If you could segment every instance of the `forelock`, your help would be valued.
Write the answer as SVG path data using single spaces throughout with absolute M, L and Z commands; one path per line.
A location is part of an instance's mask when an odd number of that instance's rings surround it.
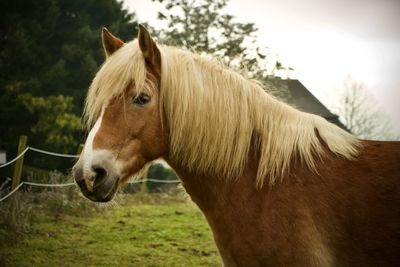
M 140 50 L 137 40 L 125 44 L 118 50 L 109 57 L 107 59 L 100 68 L 92 82 L 89 88 L 85 104 L 83 117 L 88 129 L 92 126 L 100 114 L 102 107 L 107 105 L 114 97 L 122 97 L 126 89 L 131 85 L 137 93 L 144 91 L 153 91 L 154 84 L 149 80 L 147 78 L 147 73 L 144 58 Z

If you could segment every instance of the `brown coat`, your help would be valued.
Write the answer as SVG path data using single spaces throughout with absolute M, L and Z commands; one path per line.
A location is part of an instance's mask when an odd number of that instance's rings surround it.
M 271 187 L 266 186 L 259 190 L 255 188 L 255 179 L 257 168 L 257 155 L 251 159 L 242 176 L 230 181 L 214 177 L 197 177 L 188 173 L 181 173 L 179 166 L 174 166 L 182 179 L 184 187 L 206 216 L 212 230 L 225 266 L 400 266 L 400 142 L 363 141 L 364 147 L 356 161 L 350 161 L 339 158 L 331 154 L 317 163 L 319 176 L 297 163 L 292 167 L 290 173 L 279 182 Z

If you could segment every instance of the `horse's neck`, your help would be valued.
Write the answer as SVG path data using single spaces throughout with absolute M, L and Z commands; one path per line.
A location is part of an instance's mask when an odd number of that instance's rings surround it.
M 309 211 L 303 193 L 303 187 L 294 176 L 282 177 L 282 182 L 276 184 L 271 187 L 266 184 L 259 190 L 256 186 L 257 167 L 259 160 L 259 156 L 249 156 L 248 162 L 241 175 L 232 179 L 227 179 L 209 176 L 202 176 L 185 172 L 178 166 L 174 166 L 181 178 L 184 187 L 191 198 L 200 208 L 204 214 L 213 232 L 214 237 L 225 266 L 261 266 L 263 262 L 271 262 L 271 266 L 283 266 L 286 261 L 274 255 L 274 251 L 281 251 L 289 239 L 287 233 L 297 233 L 301 229 L 308 235 L 314 236 L 314 229 L 306 225 L 313 225 L 309 218 Z M 307 169 L 295 164 L 292 169 L 302 172 L 301 177 L 309 177 L 305 180 L 312 179 L 312 173 Z M 299 223 L 294 223 L 286 218 L 300 218 Z M 303 236 L 293 238 L 298 242 Z M 315 245 L 307 239 L 306 244 Z M 304 245 L 296 243 L 295 247 Z M 322 266 L 329 266 L 327 263 Z
M 239 265 L 248 266 L 258 266 L 256 263 L 261 255 L 265 255 L 263 250 L 252 259 L 255 263 L 250 263 L 248 257 L 242 264 L 232 261 L 233 258 L 243 252 L 243 240 L 246 239 L 246 245 L 244 249 L 249 248 L 249 244 L 256 244 L 260 241 L 259 236 L 268 236 L 268 234 L 253 229 L 274 229 L 274 220 L 269 220 L 265 218 L 260 218 L 266 211 L 274 209 L 273 205 L 277 205 L 285 206 L 288 201 L 288 188 L 277 184 L 273 187 L 284 191 L 282 195 L 275 192 L 270 192 L 270 188 L 267 184 L 261 189 L 256 189 L 256 178 L 258 161 L 258 157 L 249 157 L 247 165 L 240 176 L 227 179 L 223 177 L 197 175 L 193 173 L 185 172 L 183 168 L 171 165 L 178 173 L 182 181 L 183 186 L 193 201 L 197 204 L 204 214 L 213 232 L 215 240 L 221 255 L 226 266 L 235 266 Z M 273 201 L 276 197 L 280 201 Z M 283 218 L 288 216 L 288 214 L 284 214 Z
M 258 160 L 258 156 L 252 156 L 254 157 L 249 157 L 247 166 L 244 168 L 243 172 L 240 176 L 229 178 L 210 175 L 201 175 L 185 171 L 183 167 L 172 164 L 171 165 L 181 178 L 183 186 L 193 201 L 197 204 L 207 217 L 213 214 L 209 214 L 211 213 L 217 212 L 226 205 L 232 204 L 232 202 L 240 201 L 240 198 L 258 190 L 256 188 L 256 179 Z M 237 193 L 240 192 L 240 197 Z

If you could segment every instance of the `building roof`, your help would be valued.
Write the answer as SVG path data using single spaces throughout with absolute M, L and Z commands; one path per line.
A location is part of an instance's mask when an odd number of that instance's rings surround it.
M 286 83 L 288 92 L 291 95 L 286 99 L 284 101 L 302 111 L 318 115 L 323 117 L 327 120 L 346 130 L 348 129 L 339 121 L 338 116 L 330 111 L 298 80 L 288 79 L 286 80 L 280 80 Z

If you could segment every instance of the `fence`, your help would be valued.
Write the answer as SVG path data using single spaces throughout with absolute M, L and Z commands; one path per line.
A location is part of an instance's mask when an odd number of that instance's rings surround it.
M 74 182 L 61 184 L 50 184 L 29 182 L 25 181 L 21 182 L 21 177 L 23 165 L 24 157 L 26 153 L 30 150 L 47 155 L 68 158 L 78 158 L 83 148 L 83 144 L 79 146 L 78 152 L 76 155 L 70 154 L 63 154 L 44 150 L 28 146 L 27 145 L 27 136 L 20 136 L 18 148 L 18 152 L 16 157 L 10 161 L 4 164 L 0 165 L 0 168 L 3 168 L 12 164 L 15 162 L 15 167 L 14 171 L 13 178 L 6 177 L 6 181 L 0 186 L 0 190 L 5 187 L 8 182 L 12 181 L 11 191 L 6 195 L 0 198 L 0 202 L 4 201 L 11 196 L 16 192 L 24 185 L 44 187 L 61 187 L 72 186 L 76 184 Z M 164 180 L 148 178 L 132 181 L 129 183 L 140 183 L 148 181 L 152 182 L 161 183 L 179 183 L 181 180 Z

